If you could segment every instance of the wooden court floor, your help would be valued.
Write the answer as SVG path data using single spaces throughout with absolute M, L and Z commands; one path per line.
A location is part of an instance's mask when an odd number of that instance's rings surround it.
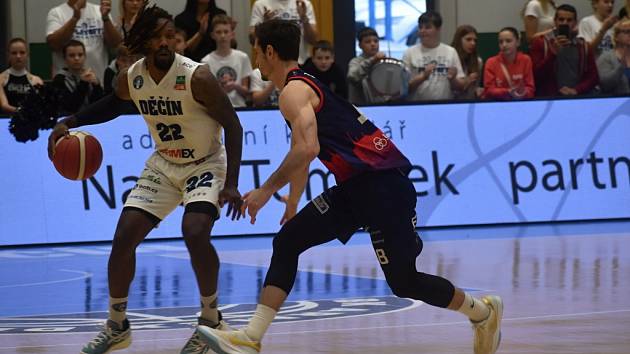
M 630 223 L 583 223 L 572 225 L 461 229 L 425 233 L 425 247 L 417 262 L 419 270 L 440 275 L 479 295 L 490 293 L 502 295 L 505 305 L 502 344 L 498 353 L 537 353 L 629 354 L 630 348 Z M 299 275 L 289 303 L 263 340 L 263 353 L 362 353 L 472 353 L 472 332 L 469 324 L 460 314 L 391 296 L 365 234 L 357 234 L 348 246 L 334 243 L 307 251 L 301 258 Z M 107 245 L 44 248 L 0 249 L 0 353 L 78 353 L 85 342 L 91 339 L 105 315 L 107 298 L 106 279 Z M 192 331 L 197 301 L 194 281 L 185 249 L 180 241 L 145 243 L 139 250 L 137 274 L 130 299 L 133 345 L 119 353 L 178 353 Z M 216 240 L 222 263 L 220 300 L 228 321 L 236 326 L 244 325 L 250 314 L 269 259 L 271 238 Z

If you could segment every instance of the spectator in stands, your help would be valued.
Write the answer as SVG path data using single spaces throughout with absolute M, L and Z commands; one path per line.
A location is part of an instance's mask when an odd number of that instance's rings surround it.
M 240 50 L 232 49 L 231 45 L 234 34 L 232 27 L 233 22 L 231 18 L 226 15 L 218 15 L 212 20 L 211 27 L 211 36 L 217 45 L 217 49 L 204 57 L 201 62 L 208 64 L 211 72 L 216 76 L 229 98 L 234 107 L 245 107 L 247 104 L 246 100 L 249 96 L 249 77 L 252 71 L 251 63 L 248 55 Z
M 185 54 L 187 47 L 187 37 L 186 33 L 183 29 L 177 28 L 176 29 L 175 35 L 176 41 L 175 53 L 182 55 L 186 55 Z
M 342 69 L 335 62 L 334 48 L 330 42 L 325 40 L 320 40 L 313 46 L 311 58 L 307 59 L 302 67 L 304 71 L 312 75 L 331 88 L 334 93 L 342 97 L 347 99 L 348 91 L 344 73 Z
M 618 16 L 619 20 L 623 20 L 629 18 L 630 18 L 628 14 L 630 13 L 630 0 L 625 0 L 625 4 L 624 5 L 620 10 Z
M 465 75 L 463 88 L 459 91 L 455 92 L 455 98 L 460 99 L 475 99 L 480 97 L 483 91 L 480 87 L 480 83 L 483 64 L 482 60 L 477 53 L 477 31 L 473 26 L 467 25 L 462 25 L 457 28 L 451 45 L 457 52 L 462 68 Z
M 308 57 L 308 45 L 314 45 L 318 39 L 318 34 L 316 24 L 316 17 L 315 17 L 312 4 L 310 0 L 256 0 L 252 7 L 250 25 L 250 41 L 253 46 L 254 42 L 254 30 L 256 25 L 270 19 L 276 18 L 286 20 L 296 20 L 301 27 L 302 33 L 298 62 L 299 64 L 303 64 Z
M 557 7 L 554 19 L 555 27 L 553 31 L 546 35 L 536 37 L 530 46 L 530 54 L 533 62 L 537 96 L 571 96 L 590 93 L 599 82 L 593 51 L 585 40 L 577 37 L 577 10 L 573 6 L 565 4 Z
M 142 8 L 144 4 L 144 0 L 119 0 L 120 20 L 119 25 L 118 23 L 120 33 L 123 38 L 126 38 L 127 32 L 128 34 L 133 24 L 136 16 Z
M 53 85 L 59 90 L 61 97 L 61 103 L 60 112 L 65 115 L 73 114 L 89 103 L 95 102 L 103 96 L 103 89 L 94 70 L 86 66 L 86 48 L 82 42 L 75 40 L 70 40 L 64 47 L 62 51 L 66 66 L 53 78 Z
M 442 24 L 442 16 L 437 12 L 430 11 L 421 15 L 418 20 L 419 36 L 422 42 L 407 49 L 403 56 L 403 61 L 412 74 L 409 81 L 408 100 L 413 101 L 442 100 L 453 99 L 453 91 L 461 91 L 464 87 L 465 74 L 462 68 L 458 54 L 454 48 L 446 44 L 440 42 L 440 32 Z
M 592 6 L 594 11 L 593 15 L 583 18 L 579 23 L 579 36 L 587 41 L 595 51 L 596 57 L 607 51 L 612 50 L 613 46 L 612 41 L 612 28 L 618 20 L 617 16 L 612 14 L 614 5 L 614 0 L 591 0 Z
M 630 94 L 630 19 L 625 19 L 616 24 L 613 31 L 614 49 L 603 54 L 598 58 L 597 63 L 600 79 L 600 86 L 603 93 L 612 94 Z
M 522 11 L 527 42 L 529 43 L 536 37 L 545 33 L 554 27 L 554 18 L 556 7 L 553 0 L 529 0 Z
M 273 82 L 264 80 L 263 79 L 259 68 L 255 68 L 250 76 L 250 93 L 253 107 L 278 107 L 278 101 L 279 93 Z
M 500 53 L 488 59 L 485 66 L 484 73 L 484 89 L 483 98 L 504 100 L 513 99 L 530 98 L 534 97 L 535 90 L 533 73 L 532 68 L 532 62 L 529 56 L 519 52 L 520 38 L 519 33 L 514 27 L 504 27 L 499 33 L 499 41 Z
M 352 59 L 349 63 L 347 78 L 348 82 L 348 90 L 349 101 L 354 104 L 380 103 L 385 101 L 383 98 L 372 95 L 367 82 L 370 68 L 374 64 L 387 56 L 384 53 L 379 51 L 379 38 L 377 33 L 373 28 L 365 27 L 358 32 L 357 37 L 362 54 Z
M 9 41 L 8 48 L 8 60 L 9 68 L 0 74 L 0 111 L 7 113 L 14 113 L 34 86 L 44 85 L 42 79 L 34 75 L 27 71 L 28 53 L 27 44 L 25 40 L 21 38 L 14 38 Z
M 108 54 L 107 47 L 116 48 L 122 42 L 122 37 L 110 19 L 111 0 L 101 0 L 99 5 L 88 3 L 84 0 L 68 0 L 68 1 L 50 10 L 47 17 L 46 41 L 53 51 L 53 75 L 64 66 L 64 61 L 62 50 L 71 39 L 82 41 L 86 48 L 86 65 L 92 69 L 97 74 L 97 78 L 102 82 L 104 72 L 108 64 Z
M 196 61 L 199 61 L 208 54 L 216 49 L 217 45 L 210 35 L 211 30 L 209 26 L 217 15 L 227 15 L 226 11 L 218 7 L 215 0 L 187 0 L 184 11 L 175 17 L 175 26 L 182 29 L 186 32 L 187 43 L 186 56 Z
M 104 82 L 103 84 L 104 94 L 109 94 L 113 92 L 116 88 L 117 84 L 117 80 L 118 74 L 126 69 L 130 66 L 136 61 L 140 59 L 139 55 L 130 54 L 127 48 L 122 44 L 117 51 L 117 56 L 110 64 L 106 70 L 104 74 Z

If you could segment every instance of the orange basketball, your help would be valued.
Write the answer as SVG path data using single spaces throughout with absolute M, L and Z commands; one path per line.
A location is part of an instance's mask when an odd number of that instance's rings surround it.
M 68 136 L 60 138 L 56 143 L 53 163 L 57 171 L 66 178 L 73 180 L 84 180 L 93 176 L 100 167 L 102 160 L 102 149 L 100 144 L 95 137 L 86 132 L 80 131 L 71 131 Z

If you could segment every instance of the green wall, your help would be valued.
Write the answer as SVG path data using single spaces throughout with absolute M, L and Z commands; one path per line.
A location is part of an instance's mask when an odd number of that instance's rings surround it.
M 40 77 L 45 80 L 51 80 L 52 57 L 50 49 L 46 43 L 30 43 L 29 47 L 30 53 L 30 68 L 32 73 Z

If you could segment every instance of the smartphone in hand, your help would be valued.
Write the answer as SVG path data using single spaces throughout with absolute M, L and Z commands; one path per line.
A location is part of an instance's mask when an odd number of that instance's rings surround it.
M 558 27 L 558 31 L 557 35 L 560 36 L 566 36 L 564 37 L 569 38 L 571 37 L 571 33 L 569 25 L 559 25 Z

